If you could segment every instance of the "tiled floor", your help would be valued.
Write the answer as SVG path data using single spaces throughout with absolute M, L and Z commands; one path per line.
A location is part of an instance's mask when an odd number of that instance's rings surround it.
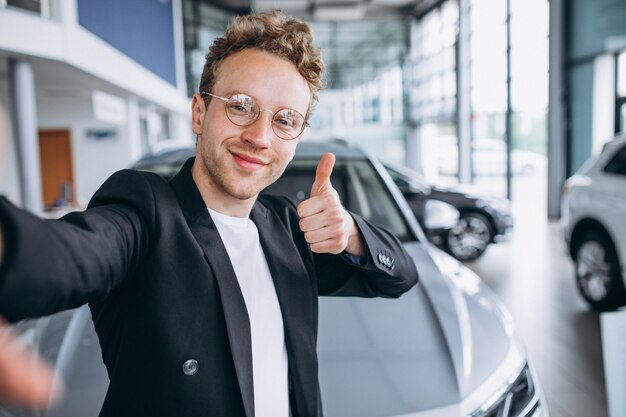
M 535 199 L 527 195 L 516 204 L 514 210 L 516 223 L 515 230 L 509 241 L 494 245 L 477 261 L 469 265 L 496 292 L 512 314 L 520 334 L 526 343 L 531 358 L 539 375 L 548 403 L 552 417 L 606 417 L 607 413 L 599 318 L 598 314 L 590 311 L 577 293 L 573 276 L 573 266 L 566 254 L 558 224 L 546 221 L 545 206 L 540 197 Z

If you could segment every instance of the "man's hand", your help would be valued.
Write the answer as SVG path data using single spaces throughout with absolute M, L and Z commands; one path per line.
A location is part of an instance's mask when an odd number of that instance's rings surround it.
M 44 362 L 37 358 L 30 352 L 16 343 L 16 337 L 5 322 L 0 318 L 0 403 L 12 404 L 35 409 L 42 409 L 59 398 L 60 391 L 53 392 L 54 373 Z
M 298 207 L 298 213 L 300 217 L 300 227 L 313 252 L 338 254 L 344 251 L 356 256 L 363 256 L 365 252 L 362 238 L 353 218 L 342 206 L 338 194 L 331 184 L 330 178 L 335 162 L 335 156 L 331 153 L 327 153 L 322 156 L 316 170 L 316 177 L 311 189 L 310 198 L 302 202 Z

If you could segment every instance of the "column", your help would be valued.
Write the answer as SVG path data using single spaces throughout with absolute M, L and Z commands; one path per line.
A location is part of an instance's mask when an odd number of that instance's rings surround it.
M 549 36 L 549 100 L 548 123 L 548 184 L 547 213 L 549 219 L 558 219 L 560 215 L 560 198 L 562 185 L 566 178 L 567 155 L 565 122 L 564 71 L 563 53 L 564 37 L 563 15 L 564 5 L 563 0 L 551 0 L 549 5 L 550 11 Z
M 34 77 L 32 65 L 28 61 L 17 59 L 10 59 L 9 64 L 10 69 L 11 99 L 13 106 L 12 116 L 13 120 L 14 137 L 18 158 L 19 181 L 22 195 L 22 200 L 25 208 L 37 214 L 41 214 L 43 210 L 39 147 L 37 127 L 36 99 Z

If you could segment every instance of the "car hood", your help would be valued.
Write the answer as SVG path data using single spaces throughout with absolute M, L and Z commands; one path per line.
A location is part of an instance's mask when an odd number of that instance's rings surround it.
M 398 299 L 372 299 L 324 297 L 320 299 L 320 328 L 318 342 L 322 399 L 327 417 L 351 415 L 368 416 L 432 415 L 449 416 L 470 412 L 487 400 L 524 366 L 525 358 L 523 348 L 515 336 L 511 318 L 494 295 L 474 273 L 449 256 L 432 246 L 415 242 L 404 245 L 419 267 L 420 283 Z
M 445 194 L 452 195 L 466 199 L 479 200 L 477 199 L 485 198 L 484 195 L 481 195 L 480 190 L 476 187 L 472 185 L 457 185 L 457 186 L 446 188 L 448 187 L 432 187 L 432 192 L 439 194 Z

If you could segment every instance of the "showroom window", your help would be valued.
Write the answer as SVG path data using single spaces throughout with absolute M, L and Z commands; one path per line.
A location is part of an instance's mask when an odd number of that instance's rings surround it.
M 456 77 L 456 41 L 458 29 L 459 13 L 458 2 L 448 0 L 418 20 L 411 22 L 410 35 L 409 81 L 409 100 L 408 115 L 409 121 L 419 133 L 421 144 L 420 155 L 422 164 L 416 164 L 429 181 L 436 182 L 443 185 L 451 185 L 458 182 L 458 167 L 456 121 L 457 90 Z
M 15 8 L 32 12 L 36 13 L 44 17 L 50 17 L 50 0 L 0 0 L 0 8 L 5 7 Z
M 198 0 L 182 0 L 184 35 L 185 66 L 187 85 L 187 93 L 190 98 L 197 91 L 205 62 L 205 58 L 209 47 L 217 37 L 222 36 L 229 22 L 234 16 L 234 12 L 220 9 L 220 8 Z
M 441 7 L 434 10 L 411 26 L 411 45 L 410 58 L 412 66 L 412 79 L 410 93 L 411 106 L 410 111 L 410 119 L 416 123 L 441 122 L 450 122 L 454 120 L 456 100 L 456 80 L 455 69 L 456 65 L 455 48 L 458 14 L 458 6 L 456 2 L 446 1 Z
M 542 179 L 546 174 L 547 160 L 546 154 L 547 136 L 548 80 L 548 51 L 549 3 L 545 0 L 471 0 L 470 21 L 472 136 L 472 167 L 474 184 L 487 194 L 523 200 L 530 200 L 525 190 L 537 190 L 538 195 L 545 186 Z M 510 157 L 511 173 L 514 183 L 507 179 L 507 135 L 511 141 Z M 510 26 L 510 44 L 507 45 L 507 13 Z M 510 65 L 507 70 L 507 50 L 509 55 Z M 507 116 L 510 123 L 507 133 Z M 507 87 L 507 75 L 511 77 Z M 510 87 L 510 99 L 506 94 Z

